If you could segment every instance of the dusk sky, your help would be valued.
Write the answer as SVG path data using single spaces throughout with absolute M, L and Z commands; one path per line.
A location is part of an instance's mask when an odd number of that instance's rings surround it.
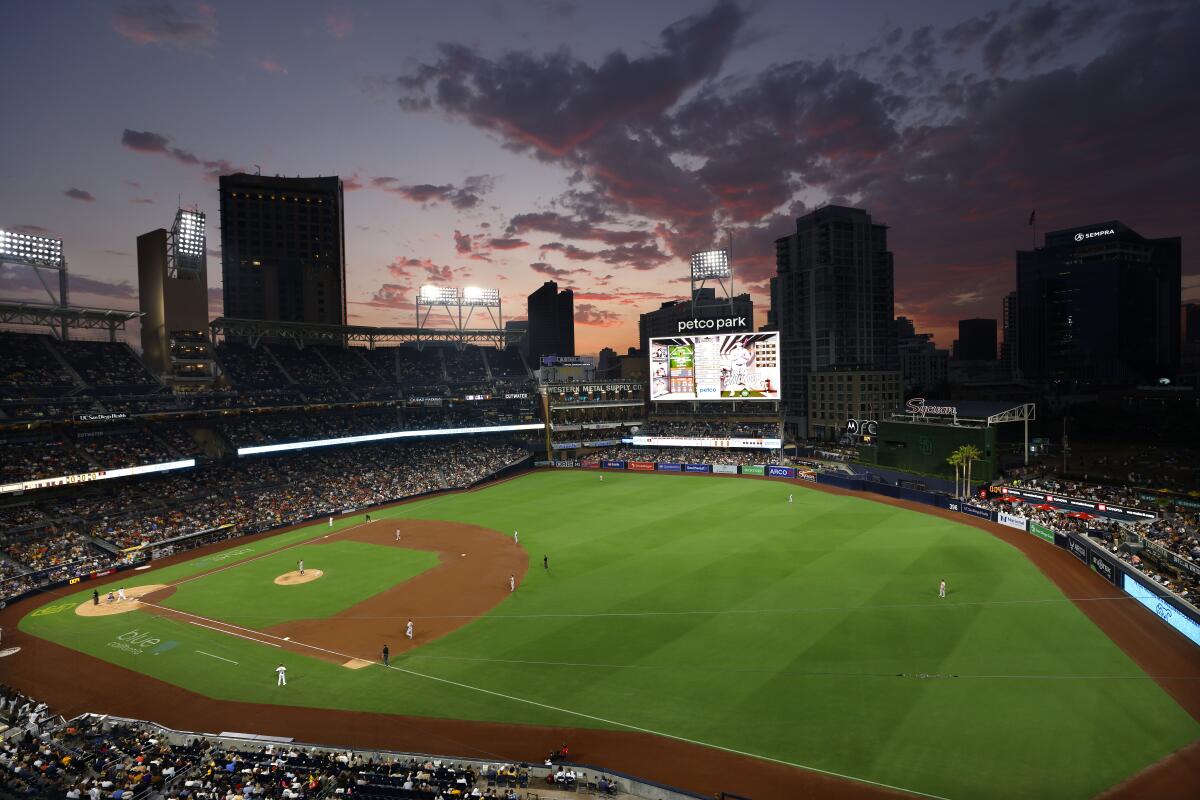
M 412 325 L 414 291 L 426 282 L 499 287 L 507 318 L 524 318 L 526 295 L 549 277 L 576 290 L 576 348 L 583 354 L 637 343 L 637 315 L 687 292 L 687 254 L 733 229 L 738 288 L 752 292 L 760 325 L 765 319 L 776 238 L 794 231 L 794 217 L 827 201 L 858 205 L 887 226 L 896 265 L 896 309 L 948 346 L 960 317 L 999 317 L 1001 296 L 1014 288 L 1014 250 L 1031 246 L 1030 211 L 1036 208 L 1038 232 L 1117 218 L 1145 235 L 1184 237 L 1184 299 L 1200 302 L 1200 145 L 1200 3 L 1194 2 L 615 2 L 207 2 L 156 0 L 149 2 L 9 2 L 0 38 L 5 124 L 0 131 L 0 226 L 64 238 L 75 304 L 136 309 L 135 236 L 170 224 L 179 201 L 208 213 L 213 315 L 221 313 L 217 175 L 242 169 L 289 176 L 340 175 L 345 182 L 349 314 L 353 324 Z M 31 273 L 0 270 L 0 297 L 47 299 Z

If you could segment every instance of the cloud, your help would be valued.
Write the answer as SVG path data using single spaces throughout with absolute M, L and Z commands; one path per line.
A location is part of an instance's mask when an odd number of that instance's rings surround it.
M 624 245 L 598 250 L 586 250 L 577 246 L 560 242 L 550 242 L 539 247 L 542 252 L 557 251 L 570 260 L 587 261 L 599 261 L 617 266 L 627 266 L 639 270 L 652 270 L 672 260 L 671 256 L 660 250 L 657 244 Z
M 529 242 L 523 240 L 519 238 L 510 238 L 492 238 L 488 240 L 488 246 L 493 249 L 500 250 L 508 250 L 521 248 L 529 246 Z
M 471 253 L 473 249 L 472 244 L 472 238 L 469 234 L 465 234 L 456 229 L 453 233 L 455 248 L 457 253 L 466 255 Z
M 255 59 L 255 63 L 262 71 L 273 74 L 287 74 L 288 70 L 275 59 L 270 57 L 263 57 Z
M 366 183 L 359 175 L 356 170 L 352 175 L 342 178 L 343 188 L 344 191 L 355 191 L 360 190 L 366 187 Z
M 20 224 L 9 227 L 8 229 L 15 232 L 19 232 L 33 235 L 46 236 L 50 234 L 49 229 L 37 225 L 25 224 Z
M 71 188 L 64 191 L 63 194 L 68 197 L 77 200 L 89 202 L 93 202 L 97 199 L 88 191 L 75 188 Z
M 574 311 L 574 319 L 577 324 L 602 328 L 615 327 L 621 324 L 621 317 L 613 311 L 599 308 L 592 303 L 576 304 Z
M 529 266 L 535 272 L 543 274 L 559 280 L 563 280 L 574 274 L 587 271 L 581 268 L 571 269 L 567 269 L 556 267 L 546 262 L 532 262 Z
M 154 204 L 155 201 L 153 199 L 144 197 L 133 197 L 135 198 L 130 198 L 129 203 L 134 204 Z
M 325 14 L 324 22 L 326 30 L 332 37 L 340 40 L 350 35 L 354 30 L 354 21 L 348 10 L 342 9 Z
M 185 165 L 201 167 L 208 176 L 212 177 L 244 171 L 244 168 L 235 166 L 225 159 L 213 160 L 201 159 L 188 150 L 170 146 L 170 138 L 162 134 L 149 131 L 137 131 L 130 129 L 124 129 L 120 143 L 127 148 L 136 152 L 148 154 L 159 154 Z
M 982 292 L 978 290 L 973 290 L 968 292 L 958 293 L 953 296 L 952 305 L 957 306 L 967 305 L 976 303 L 982 300 L 984 296 Z
M 113 20 L 114 29 L 121 35 L 141 45 L 152 44 L 159 46 L 188 50 L 202 50 L 213 46 L 217 39 L 217 23 L 214 8 L 205 4 L 197 4 L 195 14 L 179 10 L 170 0 L 147 0 L 143 2 L 127 3 L 118 7 Z
M 603 228 L 582 220 L 571 218 L 555 212 L 519 213 L 510 219 L 507 228 L 508 234 L 513 235 L 525 234 L 534 231 L 551 233 L 561 238 L 581 240 L 593 240 L 613 245 L 646 243 L 654 239 L 653 234 L 645 231 L 627 230 L 623 231 Z
M 466 178 L 461 186 L 450 184 L 405 184 L 397 178 L 388 176 L 372 178 L 370 182 L 372 186 L 381 190 L 397 194 L 409 200 L 426 205 L 434 205 L 444 202 L 459 210 L 466 210 L 474 208 L 482 202 L 482 198 L 494 188 L 495 179 L 488 175 L 477 175 Z
M 70 284 L 70 291 L 74 293 L 114 299 L 137 299 L 137 288 L 127 281 L 111 282 L 79 274 L 73 273 L 69 276 Z M 0 293 L 18 295 L 32 293 L 41 294 L 45 291 L 44 286 L 31 269 L 5 265 L 0 265 Z M 113 253 L 119 255 L 129 255 Z

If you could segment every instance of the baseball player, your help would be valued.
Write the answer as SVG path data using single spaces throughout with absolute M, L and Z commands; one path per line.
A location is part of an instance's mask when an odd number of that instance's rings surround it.
M 510 587 L 510 592 L 515 592 L 515 575 L 510 575 L 509 583 Z
M 124 588 L 119 586 L 117 594 L 118 596 L 118 601 L 126 601 L 127 599 Z
M 395 542 L 400 542 L 401 540 L 401 533 L 400 529 L 396 529 L 395 532 Z
M 794 502 L 794 498 L 793 494 L 789 493 L 788 498 L 788 503 L 791 504 Z
M 107 603 L 113 603 L 116 599 L 113 591 L 109 590 L 106 600 Z
M 599 478 L 600 482 L 603 482 L 604 480 L 604 475 L 602 474 L 600 474 Z
M 95 606 L 99 605 L 99 595 L 98 590 L 93 590 L 93 605 Z
M 305 575 L 305 570 L 304 563 L 303 559 L 298 561 L 298 571 L 301 576 Z
M 369 523 L 370 521 L 371 523 L 371 517 L 369 513 L 365 513 L 365 522 Z
M 333 516 L 330 516 L 328 520 L 328 527 L 331 528 L 333 527 Z
M 946 580 L 942 579 L 939 585 L 939 598 L 946 598 Z
M 513 536 L 515 544 L 519 545 L 519 535 L 518 531 L 514 530 Z
M 412 640 L 413 636 L 414 628 L 413 622 L 410 618 L 407 622 L 406 627 L 405 635 L 407 639 Z
M 544 570 L 548 571 L 548 555 L 544 555 L 543 558 L 543 564 Z
M 388 666 L 389 660 L 389 646 L 385 643 L 382 650 L 382 662 L 385 667 Z
M 278 676 L 277 681 L 277 686 L 286 686 L 287 684 L 286 676 L 287 668 L 281 663 L 275 670 Z

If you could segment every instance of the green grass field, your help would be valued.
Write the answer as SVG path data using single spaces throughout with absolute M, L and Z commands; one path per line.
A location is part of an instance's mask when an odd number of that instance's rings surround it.
M 36 610 L 22 620 L 23 630 L 216 698 L 478 720 L 645 730 L 947 798 L 1090 797 L 1199 737 L 1199 726 L 1017 551 L 977 528 L 877 503 L 763 481 L 650 475 L 556 471 L 530 475 L 473 493 L 435 497 L 372 515 L 379 518 L 445 519 L 519 533 L 532 563 L 526 582 L 488 615 L 383 667 L 354 670 L 288 653 L 287 692 L 273 687 L 278 649 L 141 612 L 92 619 L 71 612 L 92 590 Z M 291 618 L 326 616 L 433 565 L 431 554 L 347 542 L 338 545 L 334 580 L 286 588 L 286 606 L 268 578 L 294 568 L 300 547 L 181 585 L 170 606 L 259 629 Z M 322 524 L 146 574 L 142 582 L 171 583 L 220 564 L 232 565 L 329 532 Z M 941 577 L 950 585 L 946 601 L 935 596 Z M 541 570 L 541 555 L 550 555 L 551 572 Z

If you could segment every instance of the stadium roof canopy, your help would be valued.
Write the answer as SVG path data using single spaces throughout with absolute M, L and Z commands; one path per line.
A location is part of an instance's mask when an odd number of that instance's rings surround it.
M 123 330 L 128 322 L 143 316 L 143 312 L 126 310 L 54 305 L 37 303 L 0 301 L 0 325 L 46 326 L 56 333 L 70 329 L 99 329 L 108 331 L 110 340 L 115 341 L 117 330 Z
M 209 323 L 212 336 L 244 338 L 256 344 L 260 339 L 293 341 L 300 349 L 309 344 L 345 345 L 354 342 L 360 342 L 372 346 L 384 342 L 403 343 L 448 343 L 461 347 L 468 343 L 488 343 L 501 347 L 516 340 L 514 333 L 495 329 L 433 329 L 425 327 L 381 327 L 301 323 L 297 322 L 253 320 L 220 317 Z
M 1011 401 L 977 401 L 973 400 L 937 401 L 914 398 L 907 401 L 906 406 L 892 413 L 892 421 L 920 422 L 953 425 L 988 426 L 1009 422 L 1030 421 L 1036 419 L 1036 405 L 1032 403 L 1015 403 Z

